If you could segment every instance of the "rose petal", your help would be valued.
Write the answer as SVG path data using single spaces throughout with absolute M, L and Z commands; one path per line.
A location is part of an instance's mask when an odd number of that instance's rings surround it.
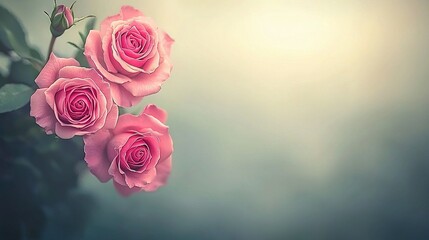
M 55 125 L 55 132 L 58 137 L 64 139 L 69 139 L 75 136 L 76 135 L 84 135 L 88 133 L 89 132 L 86 132 L 80 131 L 75 128 L 67 126 L 63 126 L 59 123 L 57 122 Z
M 90 79 L 97 82 L 98 83 L 102 82 L 103 78 L 102 77 L 97 71 L 91 68 L 78 67 L 74 66 L 66 66 L 61 69 L 60 69 L 58 74 L 59 78 L 71 79 L 75 78 Z
M 30 103 L 30 116 L 35 117 L 36 121 L 37 124 L 44 129 L 47 134 L 52 134 L 55 128 L 55 117 L 52 108 L 47 104 L 45 94 L 46 88 L 42 88 L 44 89 L 37 89 L 33 95 L 31 96 Z
M 155 168 L 153 168 L 143 173 L 141 173 L 127 172 L 125 175 L 125 181 L 128 187 L 132 188 L 133 187 L 145 188 L 144 187 L 145 185 L 151 183 L 155 178 L 157 174 L 157 172 Z
M 126 132 L 133 131 L 142 132 L 142 130 L 144 130 L 148 128 L 161 133 L 167 133 L 168 131 L 168 127 L 163 124 L 158 120 L 155 118 L 145 114 L 143 114 L 139 116 L 135 116 L 131 114 L 122 114 L 118 119 L 117 125 L 113 131 L 115 135 L 118 134 Z
M 163 123 L 166 123 L 167 117 L 167 113 L 164 109 L 160 108 L 153 104 L 150 104 L 146 106 L 143 111 L 144 114 L 150 115 L 156 118 Z
M 108 114 L 106 118 L 106 121 L 104 125 L 104 128 L 109 129 L 113 129 L 116 125 L 118 118 L 119 113 L 118 106 L 114 105 L 113 105 L 110 112 Z
M 113 103 L 111 95 L 110 85 L 108 82 L 104 81 L 102 76 L 94 69 L 79 67 L 64 67 L 64 68 L 60 70 L 59 75 L 60 77 L 67 78 L 85 78 L 91 80 L 101 91 L 107 101 L 107 106 L 105 108 L 110 109 Z
M 109 158 L 109 159 L 113 159 L 117 157 L 119 154 L 119 152 L 127 142 L 129 138 L 136 134 L 133 132 L 122 132 L 118 134 L 116 134 L 113 132 L 112 131 L 113 135 L 109 142 L 108 141 L 107 154 Z M 116 128 L 112 130 L 114 131 Z
M 66 66 L 79 66 L 79 62 L 72 58 L 57 58 L 54 53 L 51 53 L 51 54 L 48 61 L 39 74 L 35 80 L 36 84 L 41 88 L 48 88 L 52 83 L 58 79 L 58 73 L 60 69 Z
M 111 27 L 112 22 L 114 22 L 122 19 L 122 16 L 119 14 L 115 14 L 117 15 L 110 16 L 106 18 L 101 22 L 100 27 L 100 33 L 102 36 L 106 35 L 107 32 Z
M 169 56 L 170 56 L 171 51 L 171 47 L 174 42 L 174 39 L 170 37 L 167 33 L 161 30 L 160 29 L 161 33 L 162 34 L 160 34 L 163 38 L 161 42 L 164 49 L 166 55 Z
M 134 96 L 121 85 L 119 84 L 111 83 L 110 86 L 111 86 L 111 90 L 112 96 L 116 104 L 122 107 L 130 107 L 135 105 L 139 103 L 143 98 L 144 97 L 138 97 Z
M 153 94 L 158 92 L 161 88 L 162 83 L 170 77 L 172 66 L 170 62 L 165 59 L 160 65 L 153 73 L 149 74 L 141 73 L 135 76 L 132 81 L 122 84 L 124 88 L 130 92 L 134 96 L 145 96 Z
M 134 193 L 141 191 L 142 189 L 136 187 L 130 188 L 128 186 L 124 186 L 114 181 L 113 183 L 115 188 L 122 196 L 127 197 Z
M 148 74 L 152 73 L 159 65 L 159 61 L 160 57 L 157 49 L 159 40 L 158 33 L 149 22 L 148 22 L 146 18 L 142 21 L 116 22 L 112 28 L 115 28 L 111 37 L 115 36 L 115 40 L 112 40 L 112 50 L 108 49 L 112 55 L 111 59 L 114 66 L 121 72 L 126 75 L 130 74 L 134 75 L 141 72 Z M 131 35 L 134 38 L 147 41 L 145 44 L 139 57 L 133 57 L 134 53 L 130 56 L 126 53 L 127 51 L 120 45 L 121 39 L 120 35 L 123 35 L 127 40 Z M 122 25 L 127 24 L 126 27 Z M 132 34 L 133 31 L 137 33 Z
M 108 168 L 108 173 L 112 176 L 114 181 L 117 182 L 122 185 L 126 185 L 125 178 L 125 176 L 121 172 L 118 166 L 118 160 L 116 157 L 111 163 L 109 169 Z
M 149 135 L 149 136 L 144 137 L 145 142 L 146 142 L 149 147 L 152 157 L 149 163 L 148 165 L 147 163 L 147 169 L 151 169 L 155 167 L 161 159 L 160 160 L 161 155 L 161 151 L 158 137 Z
M 110 81 L 118 83 L 123 83 L 131 81 L 129 78 L 121 74 L 113 74 L 106 70 L 107 68 L 103 59 L 102 45 L 101 40 L 100 32 L 95 30 L 91 30 L 87 38 L 85 45 L 85 49 L 84 54 L 86 57 L 90 66 L 98 70 L 104 77 Z
M 159 144 L 161 152 L 160 153 L 160 161 L 164 160 L 172 154 L 173 150 L 173 142 L 171 136 L 170 136 L 168 127 L 161 122 L 153 116 L 142 113 L 140 116 L 136 116 L 129 114 L 125 114 L 120 116 L 117 124 L 114 130 L 113 129 L 114 134 L 118 134 L 124 132 L 135 131 L 143 133 L 148 129 L 160 133 L 159 140 Z
M 118 73 L 117 69 L 113 66 L 112 61 L 110 57 L 110 53 L 112 50 L 112 33 L 113 29 L 111 27 L 107 28 L 106 27 L 105 33 L 102 35 L 99 36 L 103 36 L 101 42 L 102 40 L 102 48 L 104 60 L 104 62 L 108 71 L 112 73 Z
M 160 138 L 159 144 L 160 146 L 160 161 L 162 161 L 171 156 L 172 152 L 174 151 L 173 142 L 171 136 L 168 131 L 168 129 L 167 128 L 167 133 L 162 134 L 159 138 Z
M 83 137 L 84 143 L 85 161 L 86 161 L 91 172 L 102 182 L 106 182 L 112 178 L 112 177 L 108 172 L 109 167 L 110 163 L 108 158 L 106 149 L 107 143 L 111 137 L 111 133 L 107 130 L 101 130 L 93 134 L 87 135 Z
M 168 179 L 171 172 L 172 164 L 172 158 L 171 156 L 164 161 L 159 163 L 156 168 L 157 170 L 157 174 L 153 181 L 149 184 L 148 184 L 143 187 L 142 187 L 144 191 L 151 192 L 155 191 L 160 187 L 166 184 L 167 184 Z
M 142 12 L 135 8 L 131 6 L 126 5 L 121 7 L 120 13 L 122 17 L 122 19 L 127 19 L 135 17 L 140 17 L 145 15 Z

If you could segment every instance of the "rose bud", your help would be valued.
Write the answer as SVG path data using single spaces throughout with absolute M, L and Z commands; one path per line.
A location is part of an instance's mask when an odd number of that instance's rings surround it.
M 74 14 L 71 8 L 68 7 L 64 5 L 59 5 L 54 7 L 54 9 L 51 16 L 51 22 L 50 29 L 53 36 L 56 37 L 61 36 L 64 32 L 66 30 L 70 28 L 74 23 Z

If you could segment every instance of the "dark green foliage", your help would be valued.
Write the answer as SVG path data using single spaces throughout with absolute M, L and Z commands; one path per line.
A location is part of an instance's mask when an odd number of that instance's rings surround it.
M 2 215 L 0 219 L 0 239 L 21 239 L 25 236 L 30 239 L 39 238 L 47 225 L 56 225 L 55 229 L 63 229 L 68 232 L 67 235 L 76 234 L 83 229 L 84 223 L 93 205 L 91 196 L 78 191 L 78 179 L 80 171 L 84 166 L 82 145 L 80 141 L 64 140 L 51 135 L 46 135 L 44 131 L 34 123 L 34 119 L 29 116 L 29 105 L 19 110 L 0 115 L 0 196 L 2 196 L 0 208 Z
M 17 84 L 10 83 L 3 85 L 0 89 L 0 113 L 2 113 L 12 111 L 20 108 L 29 102 L 30 98 L 30 97 L 33 93 L 33 89 L 23 84 Z
M 64 235 L 77 240 L 84 227 L 87 219 L 95 203 L 90 195 L 79 190 L 78 185 L 79 176 L 85 167 L 82 139 L 76 137 L 72 140 L 63 140 L 52 135 L 48 135 L 35 123 L 35 119 L 29 116 L 30 108 L 28 103 L 31 95 L 37 87 L 34 81 L 40 70 L 44 64 L 42 56 L 36 49 L 29 47 L 26 41 L 25 32 L 17 19 L 7 10 L 0 6 L 0 54 L 10 58 L 9 73 L 6 77 L 0 74 L 0 204 L 0 239 L 57 239 L 50 236 Z M 93 21 L 89 21 L 89 27 L 93 27 Z M 10 53 L 15 52 L 18 56 Z
M 3 50 L 7 51 L 14 50 L 13 45 L 17 46 L 25 53 L 29 53 L 29 49 L 26 40 L 24 31 L 21 25 L 16 17 L 10 12 L 6 9 L 0 5 L 0 39 L 1 45 Z M 9 31 L 11 36 L 7 36 Z
M 36 88 L 37 87 L 34 80 L 37 76 L 39 72 L 38 71 L 34 69 L 32 65 L 24 61 L 16 61 L 11 63 L 9 77 L 10 80 L 15 83 L 23 83 L 34 88 Z

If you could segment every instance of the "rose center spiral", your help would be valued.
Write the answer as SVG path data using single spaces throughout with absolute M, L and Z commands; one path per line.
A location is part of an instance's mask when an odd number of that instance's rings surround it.
M 150 149 L 146 142 L 141 138 L 138 138 L 134 143 L 127 151 L 126 154 L 126 158 L 125 160 L 130 170 L 137 171 L 141 171 L 145 169 L 150 162 L 152 157 L 150 151 Z

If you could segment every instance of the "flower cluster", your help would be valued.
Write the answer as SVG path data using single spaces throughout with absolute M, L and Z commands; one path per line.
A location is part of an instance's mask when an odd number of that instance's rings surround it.
M 119 115 L 118 107 L 130 107 L 140 102 L 144 96 L 156 93 L 160 90 L 162 83 L 169 78 L 172 67 L 170 59 L 170 49 L 174 41 L 168 34 L 158 28 L 152 20 L 133 7 L 123 5 L 119 14 L 108 17 L 102 21 L 100 30 L 91 30 L 85 42 L 84 53 L 91 68 L 80 67 L 78 61 L 72 58 L 58 58 L 53 52 L 35 80 L 38 88 L 31 97 L 30 104 L 31 108 L 30 115 L 34 117 L 38 125 L 44 129 L 47 134 L 56 134 L 59 138 L 67 139 L 77 136 L 83 136 L 85 159 L 91 172 L 102 182 L 112 179 L 117 191 L 125 196 L 138 191 L 154 191 L 165 184 L 170 173 L 173 147 L 172 140 L 166 125 L 167 112 L 152 104 L 148 105 L 139 116 L 128 114 Z M 54 35 L 70 27 L 73 22 L 73 15 L 70 9 L 63 6 L 56 7 L 51 17 L 51 29 Z

